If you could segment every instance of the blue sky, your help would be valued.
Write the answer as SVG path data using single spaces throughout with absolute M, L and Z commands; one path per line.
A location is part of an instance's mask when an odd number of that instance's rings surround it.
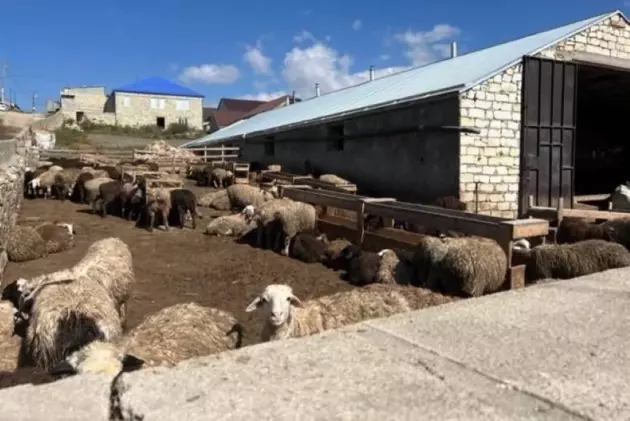
M 319 82 L 323 93 L 365 80 L 370 64 L 377 68 L 377 76 L 441 58 L 451 41 L 457 41 L 460 54 L 616 9 L 628 11 L 622 0 L 530 0 L 526 2 L 483 0 L 472 2 L 445 0 L 427 2 L 407 0 L 320 0 L 316 2 L 299 0 L 246 0 L 219 2 L 184 0 L 109 0 L 104 2 L 32 0 L 3 0 L 0 30 L 0 61 L 8 60 L 7 93 L 15 95 L 21 107 L 30 107 L 33 92 L 37 92 L 40 111 L 47 99 L 57 99 L 62 86 L 105 85 L 108 90 L 151 76 L 161 76 L 190 87 L 204 95 L 206 104 L 216 104 L 221 97 L 269 98 L 294 91 L 303 97 L 313 96 L 315 82 Z

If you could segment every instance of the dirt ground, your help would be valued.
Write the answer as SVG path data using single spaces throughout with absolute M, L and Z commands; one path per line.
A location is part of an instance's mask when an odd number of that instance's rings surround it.
M 309 265 L 273 252 L 235 243 L 231 238 L 208 237 L 202 234 L 208 219 L 208 209 L 200 209 L 206 217 L 197 221 L 197 229 L 193 231 L 189 220 L 185 229 L 173 228 L 168 232 L 157 229 L 150 233 L 143 229 L 134 227 L 134 223 L 112 216 L 105 218 L 87 213 L 88 206 L 55 200 L 36 199 L 24 201 L 20 218 L 39 217 L 49 221 L 68 221 L 73 223 L 77 232 L 76 245 L 73 249 L 38 260 L 22 263 L 9 263 L 4 274 L 5 283 L 21 277 L 30 277 L 72 266 L 80 260 L 90 244 L 97 240 L 112 236 L 118 237 L 128 244 L 133 255 L 136 280 L 128 307 L 128 328 L 132 328 L 140 323 L 146 315 L 173 304 L 193 301 L 233 312 L 245 327 L 244 345 L 257 342 L 260 329 L 260 317 L 254 313 L 245 313 L 244 309 L 249 303 L 268 283 L 286 283 L 292 286 L 299 298 L 306 299 L 353 288 L 340 279 L 340 274 L 317 264 Z M 197 188 L 197 194 L 205 189 Z

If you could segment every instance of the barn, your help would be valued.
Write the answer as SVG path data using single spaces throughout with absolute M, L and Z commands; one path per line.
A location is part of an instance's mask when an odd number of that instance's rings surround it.
M 361 192 L 424 203 L 441 196 L 457 196 L 471 209 L 483 214 L 512 218 L 526 215 L 531 195 L 536 206 L 557 206 L 560 196 L 568 207 L 583 196 L 608 193 L 629 177 L 624 163 L 629 161 L 620 125 L 630 104 L 630 28 L 628 19 L 618 10 L 481 50 L 457 56 L 319 96 L 241 121 L 184 146 L 200 146 L 228 140 L 240 142 L 243 160 L 280 164 L 289 171 L 303 172 L 305 159 L 324 171 L 338 174 L 357 183 Z

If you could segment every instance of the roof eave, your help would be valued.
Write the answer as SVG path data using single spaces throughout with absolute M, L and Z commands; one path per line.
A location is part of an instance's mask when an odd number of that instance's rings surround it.
M 620 10 L 616 10 L 601 17 L 597 20 L 581 27 L 535 50 L 526 55 L 531 56 L 536 55 L 560 42 L 572 37 L 588 28 L 601 22 L 613 16 L 618 14 L 629 23 L 628 18 Z M 467 84 L 460 90 L 460 94 L 465 92 L 478 85 L 487 81 L 493 77 L 522 62 L 523 56 L 518 59 L 511 61 L 498 69 L 474 81 Z
M 144 95 L 160 95 L 167 96 L 184 97 L 201 98 L 205 98 L 205 96 L 200 94 L 194 94 L 196 95 L 188 94 L 189 95 L 178 94 L 166 93 L 154 92 L 138 91 L 122 89 L 114 89 L 116 90 L 112 90 L 112 94 L 117 93 L 130 93 Z

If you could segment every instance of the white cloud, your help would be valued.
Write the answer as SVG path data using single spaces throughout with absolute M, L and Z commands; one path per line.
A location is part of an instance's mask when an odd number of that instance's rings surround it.
M 360 19 L 356 19 L 352 24 L 352 29 L 356 31 L 360 30 L 362 26 L 362 21 Z
M 185 82 L 195 82 L 207 84 L 223 84 L 228 85 L 233 83 L 240 78 L 240 73 L 238 68 L 232 65 L 216 64 L 204 64 L 197 66 L 191 66 L 187 67 L 180 73 L 179 78 Z
M 304 30 L 298 34 L 293 37 L 294 42 L 299 43 L 305 42 L 306 41 L 310 41 L 314 42 L 318 41 L 316 39 L 311 32 Z
M 438 24 L 428 31 L 422 31 L 414 32 L 410 30 L 394 35 L 394 39 L 399 42 L 405 44 L 407 49 L 405 55 L 411 62 L 413 66 L 420 66 L 448 56 L 449 50 L 449 42 L 461 32 L 458 28 L 447 24 Z
M 257 42 L 256 46 L 247 46 L 246 51 L 244 55 L 244 60 L 249 64 L 253 71 L 257 74 L 265 75 L 271 73 L 271 66 L 272 60 L 268 57 L 263 54 L 262 50 L 262 46 L 260 42 Z
M 276 91 L 274 92 L 265 92 L 254 94 L 239 96 L 238 99 L 250 100 L 261 101 L 269 101 L 288 94 L 284 91 Z
M 380 60 L 385 61 L 389 60 L 391 57 L 391 56 L 387 54 L 383 54 L 379 56 Z

